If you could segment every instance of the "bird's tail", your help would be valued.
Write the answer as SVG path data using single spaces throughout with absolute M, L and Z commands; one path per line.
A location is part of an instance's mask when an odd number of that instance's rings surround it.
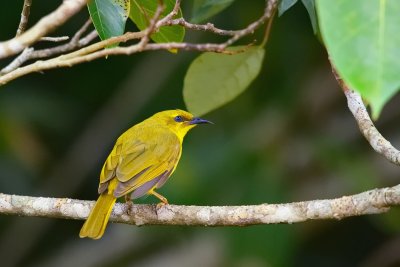
M 115 203 L 116 199 L 111 192 L 111 194 L 106 191 L 100 195 L 83 226 L 82 227 L 79 235 L 81 238 L 88 237 L 93 239 L 97 239 L 101 238 L 104 233 L 106 227 L 113 207 Z

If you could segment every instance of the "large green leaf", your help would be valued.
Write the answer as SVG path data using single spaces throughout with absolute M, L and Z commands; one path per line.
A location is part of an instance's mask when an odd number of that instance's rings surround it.
M 131 20 L 135 23 L 140 30 L 146 29 L 154 15 L 158 5 L 159 1 L 155 0 L 130 0 L 131 4 L 130 14 L 129 16 Z M 174 42 L 182 42 L 185 34 L 185 28 L 181 26 L 165 26 L 161 27 L 159 31 L 151 35 L 151 39 L 157 43 Z M 172 11 L 175 4 L 175 0 L 163 0 L 165 8 L 161 16 L 162 18 Z M 180 9 L 177 18 L 182 17 L 182 13 Z
M 386 102 L 400 89 L 400 33 L 399 29 L 400 21 L 400 1 L 393 1 L 377 0 L 373 1 L 357 0 L 317 0 L 317 11 L 320 30 L 331 59 L 338 72 L 349 87 L 358 91 L 371 104 L 373 116 L 376 119 Z
M 184 88 L 183 90 L 184 100 L 189 111 L 199 116 L 211 111 L 227 103 L 235 98 L 247 88 L 260 72 L 264 55 L 264 50 L 259 47 L 251 47 L 244 52 L 231 55 L 221 54 L 208 52 L 202 54 L 193 61 L 188 70 L 184 80 Z M 234 49 L 242 49 L 245 47 L 237 47 Z
M 125 25 L 129 12 L 129 0 L 90 0 L 87 5 L 93 23 L 101 39 L 104 40 L 114 36 L 118 36 L 124 34 Z
M 229 6 L 235 1 L 233 0 L 194 0 L 193 3 L 193 8 L 191 21 L 194 23 L 198 23 L 202 22 L 219 13 L 225 9 Z

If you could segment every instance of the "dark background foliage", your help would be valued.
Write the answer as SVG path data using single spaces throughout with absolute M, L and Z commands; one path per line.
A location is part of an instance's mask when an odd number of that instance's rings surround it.
M 378 187 L 398 184 L 399 169 L 374 152 L 360 134 L 343 95 L 332 75 L 324 48 L 314 35 L 305 8 L 298 4 L 274 22 L 261 74 L 245 93 L 224 107 L 205 116 L 216 125 L 197 128 L 190 133 L 185 141 L 183 157 L 175 174 L 161 191 L 173 204 L 204 205 L 239 205 L 263 203 L 276 203 L 336 197 Z M 67 68 L 25 76 L 2 87 L 0 91 L 0 192 L 36 196 L 97 199 L 98 173 L 116 138 L 130 126 L 161 110 L 185 107 L 182 98 L 183 77 L 190 63 L 198 54 L 193 52 L 148 52 L 137 55 L 113 57 Z M 191 227 L 109 225 L 104 237 L 97 241 L 79 239 L 78 232 L 83 222 L 51 219 L 0 216 L 0 254 L 2 266 L 372 266 L 397 266 L 400 262 L 398 251 L 400 244 L 398 210 L 393 209 L 389 214 L 352 218 L 341 221 L 318 221 L 292 225 L 271 225 L 242 228 L 224 227 L 213 228 Z M 257 18 L 263 7 L 263 2 L 248 4 L 238 1 L 211 21 L 222 28 L 241 28 Z M 385 108 L 376 126 L 394 145 L 400 146 L 398 123 L 400 98 L 396 97 Z M 0 40 L 10 39 L 17 29 L 22 3 L 13 1 L 0 8 Z M 30 25 L 55 8 L 59 2 L 33 2 Z M 73 34 L 88 17 L 87 9 L 82 11 L 54 35 Z M 211 34 L 188 34 L 185 40 L 210 41 L 216 39 Z M 190 2 L 184 1 L 183 14 L 190 14 Z M 137 203 L 157 203 L 153 197 L 146 197 Z M 263 39 L 261 30 L 254 35 L 257 40 Z M 133 24 L 128 23 L 127 28 L 134 30 Z M 49 44 L 43 43 L 37 47 L 44 47 Z

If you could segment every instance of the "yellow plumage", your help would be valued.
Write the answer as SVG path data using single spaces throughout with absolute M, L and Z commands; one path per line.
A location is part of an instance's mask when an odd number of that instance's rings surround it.
M 192 114 L 181 110 L 169 110 L 158 113 L 129 129 L 118 138 L 114 147 L 103 166 L 100 176 L 100 182 L 98 191 L 100 195 L 95 205 L 84 224 L 80 232 L 80 237 L 87 237 L 95 239 L 101 238 L 105 229 L 113 207 L 117 198 L 131 194 L 133 198 L 137 198 L 147 194 L 152 194 L 166 204 L 168 203 L 166 198 L 155 192 L 155 189 L 160 188 L 175 170 L 181 155 L 183 138 L 189 130 L 198 124 L 211 122 L 199 118 L 195 118 Z

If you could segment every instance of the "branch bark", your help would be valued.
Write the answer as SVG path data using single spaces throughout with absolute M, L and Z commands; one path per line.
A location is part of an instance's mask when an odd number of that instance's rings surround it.
M 333 72 L 347 99 L 348 106 L 354 117 L 358 125 L 361 132 L 370 144 L 373 149 L 384 157 L 391 162 L 397 165 L 400 165 L 400 151 L 391 145 L 391 143 L 383 137 L 377 129 L 372 121 L 364 104 L 361 95 L 357 92 L 350 89 L 340 77 L 333 67 Z
M 27 26 L 30 13 L 30 9 L 32 4 L 32 0 L 24 0 L 23 9 L 22 9 L 20 22 L 17 30 L 16 35 L 17 36 L 21 35 L 25 30 Z
M 42 37 L 38 40 L 40 41 L 55 42 L 55 43 L 57 42 L 61 42 L 69 40 L 69 37 L 68 36 L 64 36 L 56 37 L 44 36 L 46 37 Z
M 243 206 L 214 206 L 142 205 L 134 204 L 129 211 L 129 205 L 121 203 L 116 203 L 109 221 L 120 223 L 139 225 L 175 225 L 220 226 L 245 226 L 261 224 L 296 223 L 310 220 L 333 219 L 340 219 L 348 217 L 387 212 L 391 206 L 400 206 L 400 185 L 397 186 L 371 190 L 359 194 L 332 199 L 307 201 L 282 204 L 266 204 Z M 87 201 L 64 198 L 47 198 L 0 194 L 0 214 L 26 216 L 83 220 L 88 216 L 90 209 L 94 206 L 94 201 Z

